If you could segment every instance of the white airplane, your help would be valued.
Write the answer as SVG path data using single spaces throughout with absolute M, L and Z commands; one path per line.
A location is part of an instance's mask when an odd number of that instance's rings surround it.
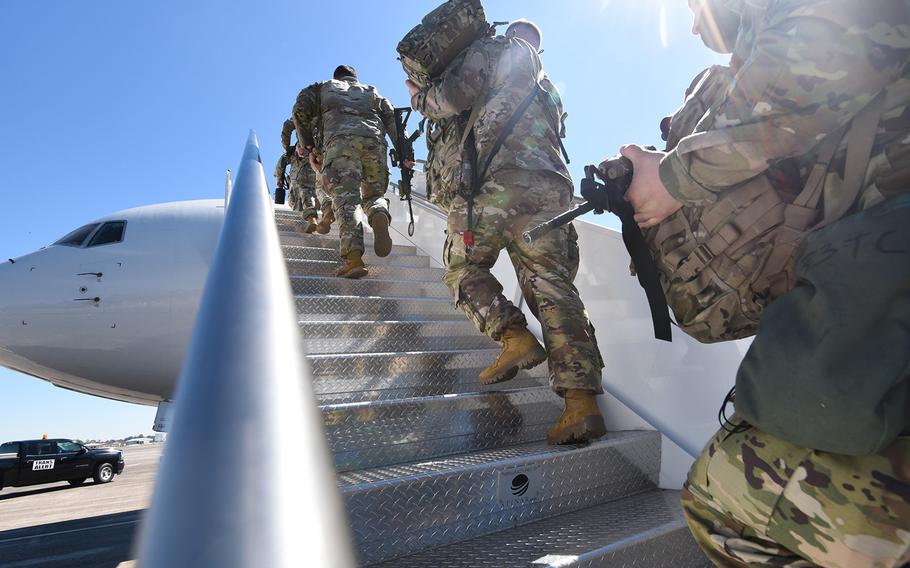
M 119 211 L 78 228 L 54 243 L 35 252 L 0 263 L 0 365 L 43 379 L 60 387 L 117 400 L 153 405 L 172 396 L 188 344 L 200 299 L 224 219 L 224 199 L 215 199 L 158 204 Z

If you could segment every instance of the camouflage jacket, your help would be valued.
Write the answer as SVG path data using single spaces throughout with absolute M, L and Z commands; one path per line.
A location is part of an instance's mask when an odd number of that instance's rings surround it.
M 290 184 L 295 184 L 306 188 L 315 187 L 316 181 L 316 174 L 310 166 L 308 161 L 299 157 L 293 149 L 281 155 L 276 165 L 274 175 L 277 179 L 281 180 L 287 166 L 291 166 L 288 175 L 288 180 Z
M 843 127 L 883 89 L 888 90 L 859 201 L 862 209 L 910 188 L 910 67 L 910 0 L 726 0 L 728 6 L 742 14 L 741 26 L 728 69 L 720 67 L 704 75 L 692 94 L 704 98 L 696 103 L 706 107 L 701 120 L 691 121 L 695 131 L 685 135 L 661 162 L 660 177 L 671 194 L 684 203 L 696 205 L 712 202 L 718 193 L 777 168 L 795 172 L 795 194 L 808 177 L 821 141 Z M 831 164 L 823 189 L 825 211 L 836 209 L 842 195 L 846 146 L 851 134 L 847 131 Z M 721 89 L 717 84 L 729 72 L 729 81 Z
M 281 137 L 281 141 L 282 147 L 284 152 L 287 153 L 291 146 L 291 135 L 295 129 L 293 119 L 289 119 L 285 120 L 282 127 Z
M 539 83 L 547 95 L 535 98 L 495 156 L 487 173 L 488 178 L 500 170 L 531 170 L 555 172 L 571 184 L 571 180 L 565 163 L 560 153 L 558 137 L 563 129 L 560 125 L 563 115 L 558 93 L 543 73 L 538 55 L 528 43 L 520 39 L 499 36 L 477 40 L 456 58 L 432 84 L 412 98 L 412 107 L 433 120 L 452 118 L 471 108 L 478 163 L 483 165 L 503 128 L 516 110 Z
M 379 94 L 374 86 L 361 84 L 352 78 L 345 78 L 316 84 L 301 91 L 293 108 L 292 115 L 299 139 L 311 144 L 320 142 L 317 132 L 321 132 L 321 144 L 323 148 L 335 139 L 357 136 L 384 140 L 386 136 L 394 136 L 395 128 L 394 108 L 390 101 Z

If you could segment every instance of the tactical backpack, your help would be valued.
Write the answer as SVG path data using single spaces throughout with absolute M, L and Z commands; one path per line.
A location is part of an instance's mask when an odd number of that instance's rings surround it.
M 765 307 L 796 284 L 795 256 L 806 235 L 842 217 L 859 195 L 879 120 L 884 96 L 883 92 L 857 114 L 850 123 L 827 136 L 817 148 L 815 162 L 805 182 L 787 163 L 777 164 L 766 173 L 720 193 L 716 201 L 705 206 L 685 206 L 658 225 L 645 231 L 645 238 L 658 267 L 666 298 L 680 329 L 701 342 L 709 343 L 753 336 Z M 685 103 L 670 121 L 668 151 L 693 131 L 706 110 L 722 95 L 730 78 L 725 68 L 718 67 L 701 74 Z M 827 177 L 830 163 L 846 135 L 847 151 L 843 198 L 836 209 L 822 214 L 820 202 Z
M 420 23 L 407 33 L 397 46 L 403 68 L 410 79 L 421 87 L 428 85 L 430 80 L 438 76 L 458 55 L 479 38 L 492 35 L 492 28 L 487 22 L 480 0 L 449 0 L 425 16 Z

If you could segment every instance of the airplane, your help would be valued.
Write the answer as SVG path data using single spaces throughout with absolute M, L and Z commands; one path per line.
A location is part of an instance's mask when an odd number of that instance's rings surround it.
M 172 395 L 186 351 L 204 285 L 224 219 L 225 202 L 222 198 L 157 204 L 119 211 L 80 226 L 41 250 L 0 263 L 0 289 L 7 291 L 0 296 L 0 365 L 48 381 L 60 387 L 112 399 L 154 406 Z

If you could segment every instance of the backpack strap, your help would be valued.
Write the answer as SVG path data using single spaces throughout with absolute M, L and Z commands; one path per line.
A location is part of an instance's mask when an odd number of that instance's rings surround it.
M 865 177 L 883 109 L 886 90 L 882 90 L 873 100 L 854 117 L 847 135 L 847 147 L 844 176 L 843 191 L 838 195 L 825 195 L 826 199 L 833 201 L 830 208 L 826 204 L 824 217 L 813 229 L 819 229 L 843 217 L 855 203 L 864 186 Z

